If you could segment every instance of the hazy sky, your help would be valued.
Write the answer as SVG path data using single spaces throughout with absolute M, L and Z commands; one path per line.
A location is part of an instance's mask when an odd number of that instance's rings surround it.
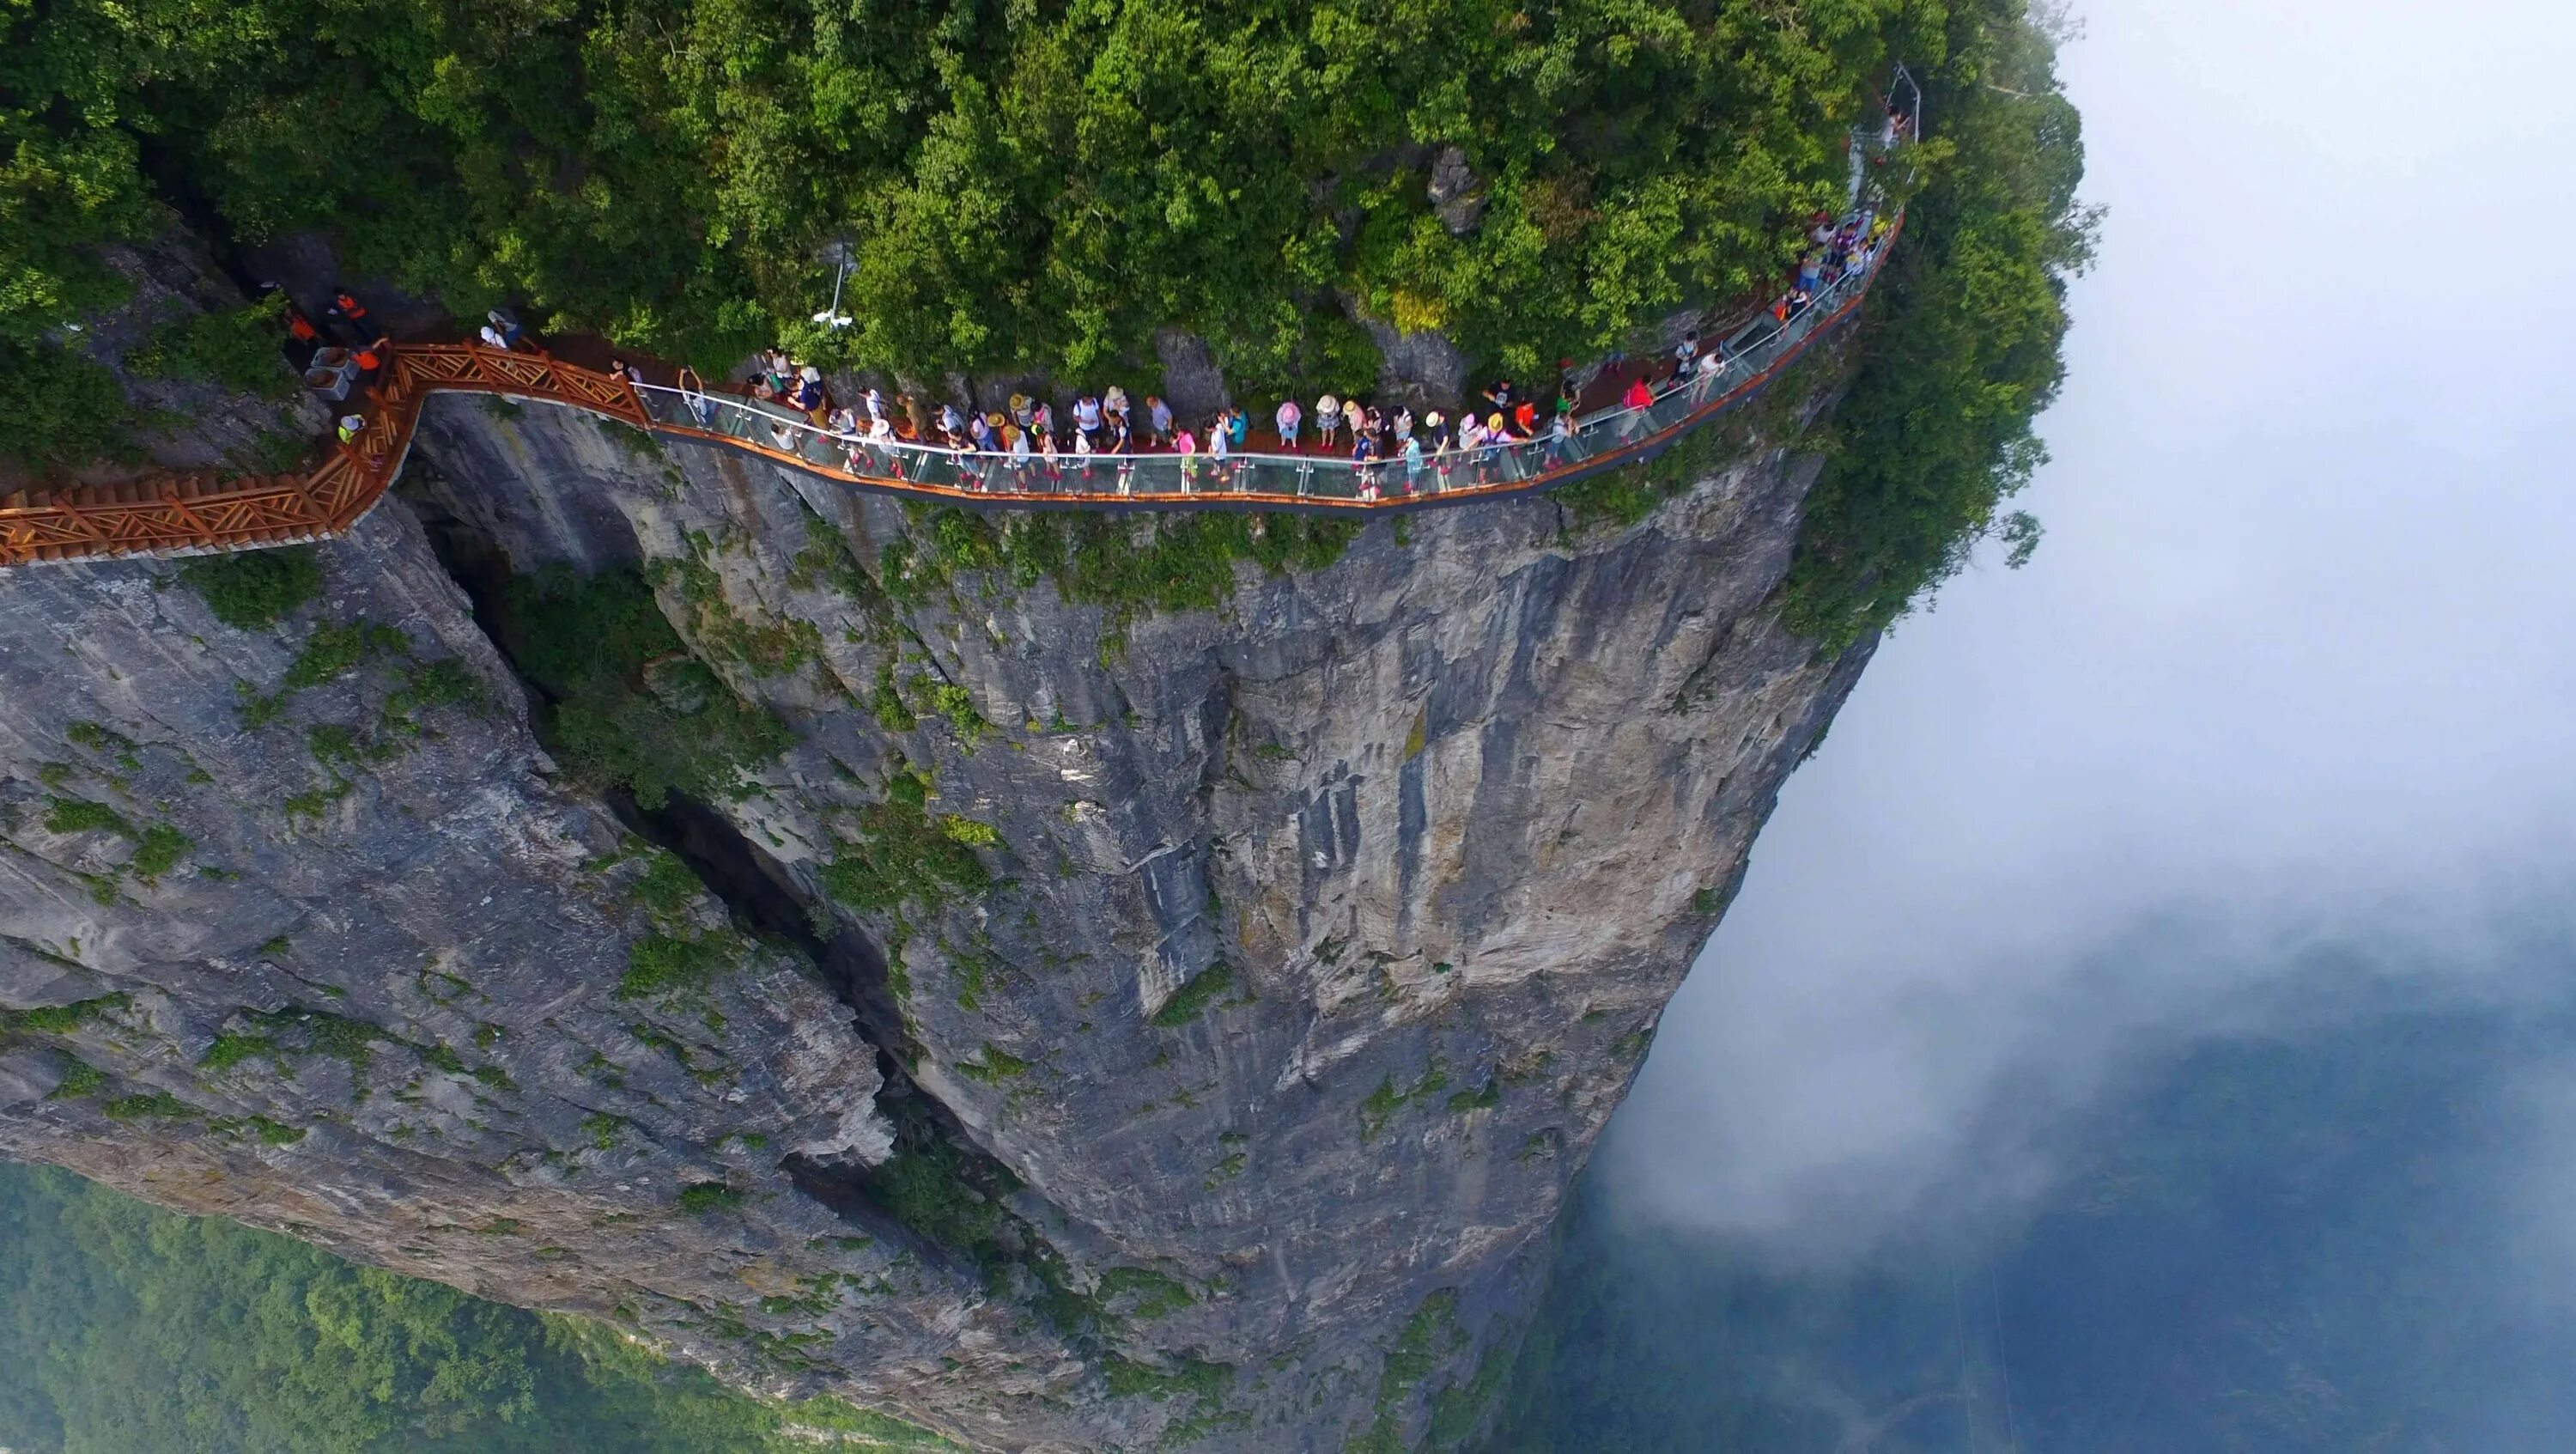
M 2089 199 L 2111 207 L 2097 269 L 2073 287 L 2069 386 L 2041 426 L 2055 457 L 2024 498 L 2049 533 L 2027 570 L 1973 570 L 1891 637 L 1819 756 L 1791 781 L 1736 906 L 1670 1012 L 1645 1076 L 1604 1151 L 1604 1170 L 1653 1215 L 1809 1248 L 1862 1242 L 1907 1213 L 1924 1186 L 1964 1171 L 2005 1190 L 2049 1173 L 2021 1136 L 2146 1050 L 2262 1015 L 2290 943 L 2358 938 L 2470 984 L 2500 915 L 2563 894 L 2576 864 L 2576 550 L 2576 260 L 2576 8 L 2556 0 L 2090 0 L 2062 66 L 2085 119 Z M 2196 946 L 2150 976 L 2121 951 L 2145 935 Z

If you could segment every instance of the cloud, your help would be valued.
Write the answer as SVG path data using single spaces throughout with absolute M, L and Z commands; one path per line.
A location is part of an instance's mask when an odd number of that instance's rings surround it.
M 1920 1216 L 1936 1189 L 1972 1186 L 2007 1202 L 2047 1182 L 2049 1128 L 2174 1044 L 2314 1012 L 2304 998 L 2394 978 L 2472 997 L 2504 993 L 2529 910 L 2556 902 L 2576 856 L 2576 392 L 2576 294 L 2547 255 L 2576 221 L 2576 171 L 2555 163 L 2553 140 L 2576 130 L 2576 99 L 2549 60 L 2576 51 L 2576 11 L 2467 0 L 2434 26 L 2411 4 L 2097 3 L 2067 71 L 2088 126 L 2089 197 L 2113 208 L 2099 268 L 2074 286 L 2069 386 L 2042 426 L 2056 457 L 2030 492 L 2051 533 L 2027 572 L 1979 567 L 1891 639 L 1819 757 L 1791 781 L 1739 900 L 1680 997 L 1602 1158 L 1606 1176 L 1647 1214 L 1813 1253 L 1863 1246 Z

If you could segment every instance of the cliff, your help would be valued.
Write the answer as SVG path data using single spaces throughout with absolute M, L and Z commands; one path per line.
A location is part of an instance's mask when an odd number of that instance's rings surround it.
M 0 1150 L 520 1304 L 603 1315 L 767 1392 L 840 1392 L 988 1448 L 1390 1449 L 1452 1442 L 1472 1426 L 1537 1291 L 1547 1226 L 1729 895 L 1779 786 L 1859 676 L 1869 645 L 1824 660 L 1769 613 L 1816 466 L 1776 407 L 1636 524 L 1593 519 L 1562 498 L 1482 505 L 1350 528 L 1239 517 L 993 516 L 909 508 L 734 453 L 657 442 L 565 409 L 434 400 L 399 498 L 321 553 L 327 592 L 270 633 L 224 627 L 162 562 L 46 567 L 0 580 L 7 871 L 0 884 Z M 640 805 L 542 749 L 510 661 L 572 596 L 511 593 L 546 567 L 641 573 L 710 682 L 649 664 L 654 698 L 689 721 L 771 716 L 786 728 L 735 790 Z

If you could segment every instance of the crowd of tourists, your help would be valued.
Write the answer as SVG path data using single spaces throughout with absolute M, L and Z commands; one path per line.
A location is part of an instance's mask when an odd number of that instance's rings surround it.
M 836 398 L 820 369 L 773 348 L 756 362 L 746 392 L 768 408 L 746 423 L 784 451 L 802 454 L 809 438 L 794 419 L 830 438 L 850 473 L 906 480 L 919 471 L 925 447 L 952 461 L 964 483 L 988 490 L 1128 489 L 1139 457 L 1174 459 L 1184 488 L 1230 489 L 1254 459 L 1308 473 L 1324 461 L 1348 462 L 1362 499 L 1389 488 L 1414 492 L 1428 471 L 1437 487 L 1490 481 L 1505 449 L 1533 443 L 1537 470 L 1553 469 L 1573 452 L 1585 394 L 1616 399 L 1611 421 L 1624 441 L 1642 433 L 1653 405 L 1686 390 L 1693 408 L 1707 401 L 1738 357 L 1773 334 L 1766 328 L 1739 347 L 1722 338 L 1706 343 L 1694 328 L 1672 348 L 1669 364 L 1614 359 L 1588 370 L 1563 362 L 1553 385 L 1535 390 L 1499 378 L 1455 411 L 1323 394 L 1310 404 L 1290 398 L 1260 413 L 1234 406 L 1187 419 L 1157 394 L 1135 398 L 1115 384 L 1062 402 L 1014 392 L 1000 408 L 980 410 L 868 385 Z M 1790 284 L 1767 309 L 1776 329 L 1786 329 L 1845 277 L 1867 272 L 1886 236 L 1889 220 L 1864 207 L 1840 218 L 1818 213 Z M 682 369 L 678 390 L 700 426 L 718 430 L 725 400 L 691 370 Z
M 1491 481 L 1505 450 L 1533 443 L 1536 471 L 1545 473 L 1576 453 L 1585 395 L 1616 404 L 1607 417 L 1624 443 L 1644 432 L 1653 406 L 1685 390 L 1692 408 L 1706 403 L 1737 358 L 1795 321 L 1845 277 L 1867 272 L 1891 224 L 1865 206 L 1838 219 L 1817 213 L 1791 283 L 1767 309 L 1775 325 L 1739 346 L 1687 330 L 1671 350 L 1670 365 L 1615 356 L 1587 369 L 1562 360 L 1554 384 L 1537 390 L 1499 378 L 1455 411 L 1323 394 L 1311 403 L 1287 399 L 1262 414 L 1231 406 L 1190 419 L 1153 393 L 1136 400 L 1117 384 L 1075 395 L 1066 405 L 1014 392 L 1002 408 L 981 411 L 864 385 L 852 398 L 836 398 L 819 368 L 774 348 L 759 358 L 744 391 L 763 408 L 745 411 L 687 367 L 678 371 L 679 395 L 699 426 L 722 432 L 766 429 L 775 447 L 805 457 L 810 438 L 799 422 L 829 439 L 851 474 L 908 479 L 920 470 L 925 453 L 948 459 L 965 482 L 982 489 L 1096 489 L 1105 470 L 1112 488 L 1126 491 L 1140 457 L 1174 457 L 1184 488 L 1229 489 L 1253 460 L 1296 466 L 1301 478 L 1325 462 L 1348 462 L 1361 499 L 1391 488 L 1415 493 L 1428 471 L 1435 487 Z M 369 383 L 387 349 L 356 297 L 337 291 L 323 320 L 331 336 L 348 340 Z M 531 346 L 514 315 L 495 308 L 478 331 L 483 346 L 515 352 Z M 288 327 L 299 343 L 318 343 L 315 322 L 290 307 Z M 609 369 L 640 386 L 645 372 L 620 358 Z M 354 414 L 339 420 L 344 441 L 364 422 Z

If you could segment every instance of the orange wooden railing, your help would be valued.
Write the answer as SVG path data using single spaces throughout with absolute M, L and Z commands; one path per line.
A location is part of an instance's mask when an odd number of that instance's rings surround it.
M 645 428 L 649 423 L 631 391 L 618 379 L 535 354 L 503 352 L 475 345 L 408 345 L 398 348 L 361 406 L 366 427 L 307 474 L 217 478 L 206 472 L 175 473 L 132 482 L 0 493 L 0 566 L 107 556 L 187 554 L 260 547 L 333 536 L 348 529 L 374 505 L 399 471 L 425 399 L 438 391 L 489 392 L 570 404 Z

